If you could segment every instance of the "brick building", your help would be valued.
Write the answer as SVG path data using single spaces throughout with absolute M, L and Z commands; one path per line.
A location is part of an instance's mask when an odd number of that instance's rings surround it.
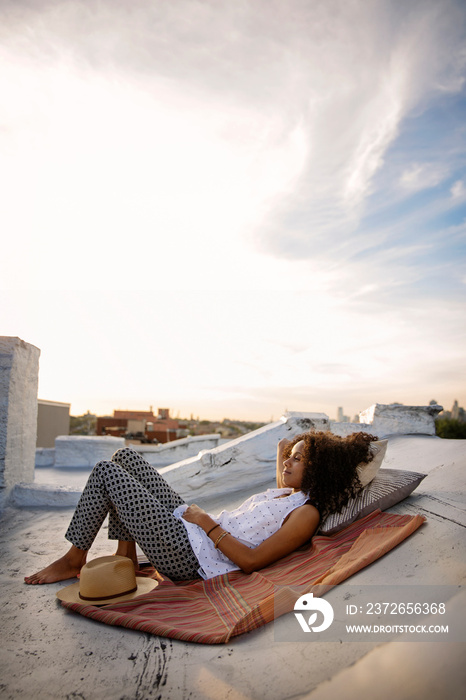
M 114 410 L 113 416 L 97 417 L 96 435 L 128 436 L 132 435 L 136 439 L 140 436 L 143 441 L 166 443 L 185 436 L 186 432 L 180 424 L 179 420 L 171 418 L 169 414 L 169 409 L 158 409 L 158 413 L 154 416 L 152 406 L 149 411 Z

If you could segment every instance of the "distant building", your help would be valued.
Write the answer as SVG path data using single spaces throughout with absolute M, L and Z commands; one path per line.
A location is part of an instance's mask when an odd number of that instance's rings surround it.
M 55 437 L 62 435 L 68 435 L 70 430 L 70 405 L 72 404 L 67 403 L 38 399 L 37 433 L 36 446 L 40 448 L 53 448 L 55 445 Z
M 343 408 L 344 407 L 338 407 L 337 412 L 337 421 L 340 422 L 349 422 L 350 420 L 348 416 L 344 415 Z
M 466 411 L 463 407 L 459 406 L 458 400 L 455 400 L 453 405 L 451 411 L 445 410 L 440 414 L 439 418 L 444 418 L 456 420 L 462 422 L 466 422 Z
M 169 409 L 164 408 L 158 409 L 158 413 L 154 416 L 152 408 L 148 411 L 114 410 L 113 416 L 97 417 L 96 435 L 110 435 L 119 437 L 124 436 L 128 438 L 145 442 L 156 442 L 165 443 L 185 436 L 186 432 L 180 424 L 180 420 L 172 419 L 169 414 Z

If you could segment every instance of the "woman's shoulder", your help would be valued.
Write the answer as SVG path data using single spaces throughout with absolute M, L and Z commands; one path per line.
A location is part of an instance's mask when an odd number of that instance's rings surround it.
M 317 516 L 320 521 L 320 513 L 316 506 L 310 499 L 306 499 L 305 502 L 298 506 L 294 511 L 294 513 L 298 513 L 302 517 L 314 520 Z
M 303 528 L 306 531 L 313 533 L 317 527 L 320 520 L 320 514 L 316 507 L 309 501 L 306 502 L 299 505 L 289 513 L 283 524 L 288 523 L 292 523 L 293 527 Z

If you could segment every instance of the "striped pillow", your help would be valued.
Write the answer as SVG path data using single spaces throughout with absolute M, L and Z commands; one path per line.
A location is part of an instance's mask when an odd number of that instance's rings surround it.
M 366 463 L 361 463 L 357 468 L 358 476 L 362 487 L 366 486 L 371 482 L 378 472 L 384 459 L 388 445 L 388 439 L 376 441 L 370 443 L 370 450 L 372 458 L 370 462 Z
M 334 534 L 349 525 L 356 520 L 369 514 L 377 509 L 385 510 L 393 506 L 411 494 L 426 475 L 410 471 L 390 469 L 380 469 L 374 479 L 362 489 L 356 497 L 349 500 L 340 513 L 330 514 L 322 523 L 318 533 L 328 535 Z

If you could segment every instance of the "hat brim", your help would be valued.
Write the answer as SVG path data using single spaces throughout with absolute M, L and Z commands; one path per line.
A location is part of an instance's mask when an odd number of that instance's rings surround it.
M 115 597 L 111 599 L 96 600 L 88 601 L 79 597 L 79 582 L 70 585 L 62 589 L 56 593 L 57 598 L 64 602 L 71 603 L 78 603 L 82 605 L 91 605 L 95 606 L 104 605 L 111 605 L 120 602 L 128 601 L 152 591 L 159 583 L 155 580 L 150 578 L 140 577 L 136 577 L 137 590 L 129 594 Z

